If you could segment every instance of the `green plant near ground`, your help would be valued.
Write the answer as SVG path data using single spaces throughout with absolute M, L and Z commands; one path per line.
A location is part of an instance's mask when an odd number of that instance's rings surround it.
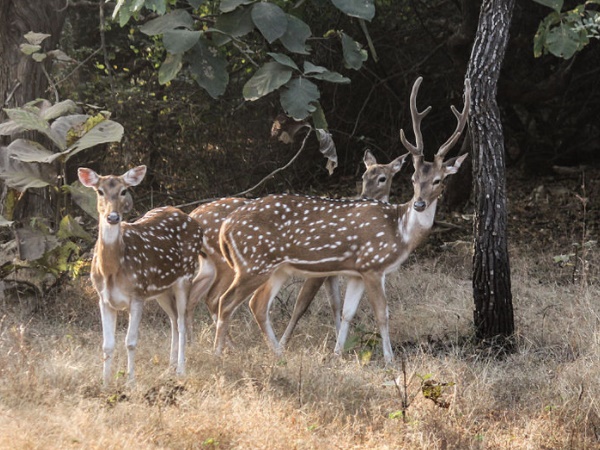
M 109 119 L 110 114 L 104 111 L 94 115 L 80 113 L 80 108 L 70 99 L 53 104 L 46 100 L 35 100 L 19 108 L 3 109 L 10 119 L 0 124 L 0 135 L 14 137 L 8 146 L 0 149 L 0 178 L 13 192 L 7 197 L 16 204 L 22 198 L 21 194 L 30 189 L 43 188 L 51 189 L 53 217 L 31 217 L 27 223 L 15 224 L 12 215 L 17 205 L 8 209 L 9 217 L 0 217 L 0 227 L 11 227 L 15 238 L 4 245 L 3 249 L 12 248 L 13 252 L 5 251 L 0 266 L 0 273 L 3 277 L 22 268 L 38 269 L 44 274 L 50 273 L 57 278 L 65 272 L 76 276 L 84 264 L 79 258 L 83 243 L 88 247 L 95 240 L 73 216 L 68 200 L 69 198 L 91 216 L 96 217 L 95 198 L 77 182 L 66 184 L 67 163 L 73 156 L 84 150 L 106 143 L 120 141 L 123 134 L 123 126 Z

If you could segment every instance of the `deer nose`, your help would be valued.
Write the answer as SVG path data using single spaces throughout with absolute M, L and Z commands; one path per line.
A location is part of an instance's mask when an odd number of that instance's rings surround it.
M 416 211 L 421 212 L 425 210 L 426 206 L 426 202 L 421 200 L 418 200 L 414 202 L 413 206 Z
M 120 215 L 116 212 L 111 212 L 107 217 L 107 222 L 112 225 L 117 224 L 119 223 L 121 219 Z

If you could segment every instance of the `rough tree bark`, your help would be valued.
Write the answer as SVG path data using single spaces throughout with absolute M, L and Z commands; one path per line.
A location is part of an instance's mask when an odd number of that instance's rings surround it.
M 68 3 L 66 0 L 1 0 L 0 5 L 0 72 L 0 121 L 7 119 L 3 109 L 19 106 L 37 98 L 48 98 L 54 103 L 54 96 L 46 91 L 49 82 L 43 72 L 41 64 L 49 64 L 49 62 L 38 63 L 20 51 L 20 44 L 26 42 L 23 37 L 29 31 L 51 34 L 42 44 L 44 52 L 55 48 L 60 36 L 66 15 Z M 19 219 L 32 216 L 48 216 L 49 212 L 48 189 L 30 189 L 20 200 L 12 218 Z M 2 207 L 6 193 L 5 187 L 0 182 L 0 213 L 4 212 Z M 0 144 L 7 144 L 1 140 Z
M 469 127 L 473 153 L 473 173 L 476 204 L 475 211 L 473 273 L 473 286 L 475 307 L 474 316 L 477 337 L 486 340 L 505 342 L 514 333 L 514 328 L 509 257 L 506 231 L 507 211 L 504 140 L 500 115 L 496 100 L 497 84 L 507 43 L 515 0 L 484 0 L 481 7 L 478 28 L 467 71 L 472 86 L 471 109 Z

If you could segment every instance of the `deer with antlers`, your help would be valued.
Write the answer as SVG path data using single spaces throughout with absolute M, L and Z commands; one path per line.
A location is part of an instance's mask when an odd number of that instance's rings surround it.
M 98 293 L 103 332 L 103 350 L 104 354 L 103 381 L 105 386 L 109 384 L 115 341 L 117 310 L 129 311 L 129 323 L 126 337 L 128 381 L 134 382 L 134 358 L 144 300 L 156 299 L 169 316 L 171 323 L 171 343 L 170 364 L 176 367 L 177 374 L 182 375 L 185 371 L 185 315 L 190 287 L 196 270 L 197 259 L 201 253 L 202 229 L 196 220 L 174 207 L 164 207 L 151 210 L 134 223 L 123 222 L 123 215 L 130 211 L 133 205 L 128 189 L 139 184 L 145 176 L 147 166 L 138 166 L 119 176 L 100 176 L 91 169 L 79 168 L 78 175 L 83 185 L 96 190 L 99 228 L 91 269 L 92 283 Z
M 343 349 L 350 325 L 365 289 L 379 327 L 385 362 L 392 362 L 393 354 L 389 334 L 388 309 L 384 286 L 385 275 L 398 268 L 415 248 L 425 239 L 433 225 L 438 198 L 442 192 L 444 178 L 457 172 L 467 154 L 444 161 L 445 156 L 458 140 L 466 125 L 470 103 L 470 82 L 466 80 L 464 107 L 461 113 L 451 106 L 458 123 L 453 135 L 438 149 L 433 162 L 424 161 L 424 146 L 420 127 L 422 119 L 431 110 L 418 111 L 416 101 L 422 78 L 417 78 L 411 93 L 410 107 L 416 145 L 410 144 L 401 130 L 401 141 L 411 155 L 415 171 L 412 178 L 414 193 L 409 203 L 395 205 L 369 200 L 337 200 L 296 195 L 270 195 L 238 208 L 224 221 L 219 234 L 221 252 L 236 274 L 233 282 L 220 299 L 215 344 L 215 354 L 222 354 L 231 317 L 240 304 L 252 294 L 250 307 L 262 331 L 276 354 L 280 354 L 282 349 L 273 331 L 269 318 L 269 308 L 273 299 L 288 277 L 295 274 L 306 277 L 324 277 L 334 275 L 348 276 L 341 321 L 334 352 L 340 355 Z
M 211 315 L 216 323 L 218 316 L 218 300 L 233 281 L 234 272 L 221 254 L 218 239 L 219 229 L 226 217 L 238 208 L 254 201 L 249 199 L 229 197 L 199 206 L 189 214 L 200 222 L 204 230 L 203 247 L 206 255 L 200 257 L 200 269 L 193 283 L 188 305 L 187 326 L 188 334 L 192 327 L 192 320 L 195 307 L 203 296 Z M 306 278 L 297 298 L 291 319 L 280 341 L 282 347 L 286 346 L 299 320 L 309 307 L 321 286 L 325 287 L 332 311 L 337 333 L 341 322 L 341 301 L 338 277 Z M 392 179 L 402 166 L 404 158 L 398 158 L 387 164 L 380 164 L 369 150 L 366 150 L 363 159 L 366 169 L 362 179 L 361 198 L 368 198 L 388 202 Z

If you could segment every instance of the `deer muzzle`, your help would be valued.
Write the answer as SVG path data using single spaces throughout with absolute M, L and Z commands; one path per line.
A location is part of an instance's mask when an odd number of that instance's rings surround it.
M 425 210 L 427 205 L 425 201 L 422 200 L 418 200 L 413 203 L 413 207 L 417 212 L 421 212 Z
M 121 215 L 116 212 L 111 212 L 107 217 L 106 219 L 109 224 L 114 225 L 118 224 L 121 220 Z

